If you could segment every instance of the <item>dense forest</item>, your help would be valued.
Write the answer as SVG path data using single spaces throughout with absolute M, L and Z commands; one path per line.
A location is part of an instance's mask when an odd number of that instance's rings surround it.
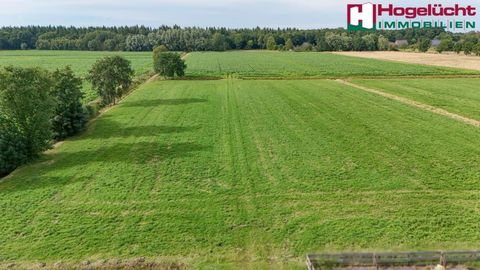
M 351 50 L 360 51 L 388 50 L 397 49 L 399 40 L 405 41 L 400 46 L 406 45 L 414 47 L 437 38 L 443 42 L 442 50 L 462 49 L 465 44 L 473 49 L 479 41 L 479 33 L 462 34 L 456 33 L 448 33 L 441 29 L 413 29 L 390 31 L 360 32 L 350 32 L 341 28 L 335 29 L 304 30 L 291 28 L 283 29 L 258 28 L 250 29 L 207 28 L 170 26 L 162 26 L 158 28 L 153 28 L 142 26 L 120 27 L 86 27 L 40 26 L 27 26 L 23 27 L 6 27 L 0 28 L 0 49 L 5 50 L 33 49 L 50 50 L 81 50 L 104 51 L 150 51 L 157 46 L 163 45 L 174 51 L 214 51 L 256 49 L 313 51 L 347 51 Z

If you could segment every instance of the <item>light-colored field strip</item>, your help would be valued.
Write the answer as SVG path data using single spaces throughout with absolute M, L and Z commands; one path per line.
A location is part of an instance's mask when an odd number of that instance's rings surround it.
M 379 95 L 390 99 L 395 100 L 400 102 L 423 110 L 432 112 L 436 114 L 448 117 L 457 121 L 463 122 L 476 127 L 480 127 L 480 121 L 475 119 L 470 118 L 457 114 L 448 111 L 434 106 L 429 105 L 396 95 L 391 94 L 374 89 L 352 83 L 341 79 L 337 79 L 336 81 L 343 84 L 371 93 Z
M 333 54 L 380 60 L 386 60 L 407 63 L 428 65 L 446 67 L 458 68 L 476 70 L 480 70 L 480 57 L 461 55 L 450 53 L 437 54 L 429 53 L 401 52 L 395 52 L 391 51 L 389 52 L 335 52 Z

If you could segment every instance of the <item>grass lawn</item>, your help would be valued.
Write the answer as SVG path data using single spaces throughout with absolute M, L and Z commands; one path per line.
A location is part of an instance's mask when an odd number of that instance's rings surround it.
M 355 83 L 414 100 L 430 105 L 442 108 L 448 111 L 476 119 L 480 119 L 480 79 L 464 79 L 426 79 L 402 80 L 398 79 L 392 80 L 354 80 Z
M 80 51 L 51 51 L 30 50 L 26 51 L 0 51 L 0 67 L 11 65 L 22 67 L 41 67 L 52 71 L 65 66 L 70 65 L 75 72 L 80 76 L 85 76 L 96 61 L 102 57 L 118 55 L 122 56 L 131 61 L 132 67 L 137 75 L 150 71 L 152 68 L 152 53 L 148 52 L 102 52 Z M 96 98 L 97 95 L 91 89 L 89 84 L 85 82 L 85 101 L 90 101 Z
M 223 266 L 227 268 L 304 268 L 304 254 L 312 251 L 361 250 L 475 249 L 480 241 L 480 150 L 478 129 L 440 116 L 419 110 L 327 80 L 265 81 L 220 80 L 216 81 L 158 81 L 145 85 L 100 118 L 82 135 L 69 140 L 37 162 L 22 168 L 0 183 L 0 261 L 62 260 L 73 261 L 86 259 L 146 257 L 156 258 L 167 257 L 185 261 L 195 269 Z
M 337 55 L 329 53 L 310 53 L 255 51 L 236 51 L 234 52 L 195 52 L 190 54 L 187 58 L 187 74 L 193 76 L 224 76 L 230 74 L 234 74 L 241 77 L 271 77 L 280 78 L 317 77 L 382 76 L 423 76 L 427 75 L 432 76 L 448 75 L 471 74 L 480 74 L 480 72 L 476 71 L 419 65 L 407 64 L 385 61 Z

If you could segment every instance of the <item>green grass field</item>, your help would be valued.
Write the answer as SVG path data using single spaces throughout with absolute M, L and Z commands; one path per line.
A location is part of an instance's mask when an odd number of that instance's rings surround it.
M 263 77 L 284 78 L 319 77 L 321 78 L 330 77 L 389 76 L 434 76 L 468 74 L 480 74 L 478 71 L 462 70 L 449 68 L 407 64 L 369 59 L 368 60 L 354 57 L 343 56 L 326 53 L 305 53 L 283 52 L 255 51 L 242 52 L 239 51 L 235 52 L 197 52 L 189 54 L 187 58 L 187 63 L 188 67 L 187 74 L 193 76 L 225 76 L 230 74 L 234 74 L 240 77 Z
M 0 183 L 0 261 L 80 261 L 86 259 L 147 257 L 152 258 L 172 258 L 185 262 L 193 268 L 304 268 L 304 253 L 316 251 L 367 250 L 476 249 L 480 240 L 480 152 L 478 128 L 423 111 L 328 80 L 265 81 L 228 80 L 212 81 L 158 81 L 145 85 L 97 120 L 86 133 L 69 140 L 33 164 L 23 167 Z M 194 53 L 188 62 L 196 61 Z
M 402 80 L 354 80 L 355 83 L 377 89 L 414 100 L 437 107 L 462 115 L 476 119 L 480 119 L 480 79 L 432 79 L 426 80 L 422 79 L 408 80 Z
M 77 75 L 82 77 L 86 75 L 94 63 L 99 59 L 106 56 L 120 55 L 131 61 L 132 67 L 135 70 L 136 76 L 152 70 L 152 54 L 149 52 L 100 52 L 78 51 L 49 51 L 29 50 L 27 51 L 0 51 L 0 67 L 11 65 L 22 67 L 41 67 L 53 71 L 58 68 L 70 65 Z M 91 89 L 90 85 L 87 83 L 84 84 L 85 98 L 86 103 L 96 98 L 97 95 Z

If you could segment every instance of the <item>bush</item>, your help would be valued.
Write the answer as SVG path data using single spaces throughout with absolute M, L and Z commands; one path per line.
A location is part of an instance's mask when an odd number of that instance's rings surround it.
M 377 46 L 378 50 L 382 51 L 386 51 L 390 49 L 390 44 L 389 40 L 385 37 L 381 35 L 378 37 Z
M 295 47 L 295 51 L 298 52 L 310 52 L 314 49 L 312 45 L 313 44 L 311 44 L 307 42 L 303 43 L 302 45 Z
M 154 68 L 155 72 L 163 76 L 172 78 L 176 76 L 181 77 L 185 74 L 186 65 L 183 59 L 181 59 L 180 55 L 176 53 L 165 52 L 161 52 L 154 55 Z
M 473 49 L 473 51 L 476 56 L 480 56 L 480 43 L 479 43 L 475 45 Z
M 475 43 L 471 42 L 472 41 L 468 41 L 463 44 L 463 50 L 465 55 L 469 55 L 472 54 L 472 53 L 474 49 Z
M 431 45 L 431 41 L 428 39 L 421 39 L 418 43 L 418 50 L 421 52 L 427 52 L 429 49 Z
M 74 75 L 74 74 L 70 67 L 66 67 L 61 70 L 58 69 L 54 72 L 52 77 L 54 82 L 52 90 L 52 94 L 55 99 L 56 103 L 54 116 L 52 120 L 53 136 L 54 139 L 59 140 L 66 138 L 66 137 L 74 135 L 83 130 L 88 120 L 88 113 L 83 106 L 81 100 L 83 98 L 82 87 L 82 80 Z
M 460 53 L 463 49 L 463 45 L 459 42 L 457 42 L 454 46 L 453 50 L 454 50 L 455 53 L 460 54 Z
M 438 45 L 436 49 L 438 53 L 443 53 L 441 52 L 452 50 L 454 47 L 453 41 L 450 39 L 444 39 L 446 40 L 442 40 L 440 44 Z

